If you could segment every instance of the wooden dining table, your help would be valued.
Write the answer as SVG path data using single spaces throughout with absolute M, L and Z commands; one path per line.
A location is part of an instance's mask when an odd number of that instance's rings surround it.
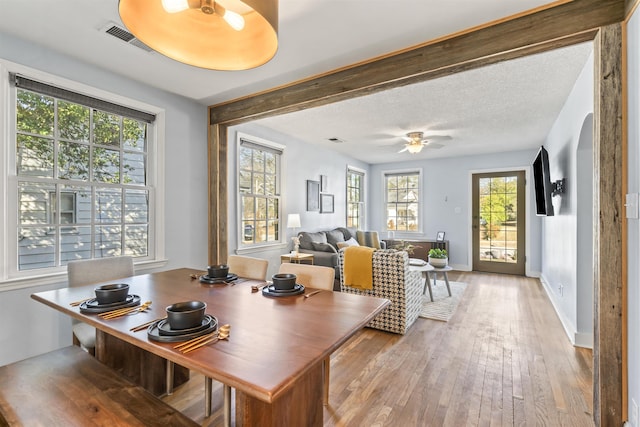
M 265 282 L 239 278 L 229 283 L 210 285 L 191 278 L 192 274 L 203 274 L 195 270 L 185 268 L 116 280 L 130 285 L 130 293 L 152 303 L 148 311 L 105 321 L 95 314 L 85 314 L 69 303 L 93 296 L 94 285 L 34 293 L 32 298 L 57 310 L 96 327 L 99 331 L 138 348 L 214 379 L 236 389 L 236 426 L 321 426 L 323 422 L 323 383 L 322 362 L 391 303 L 386 299 L 327 291 L 322 291 L 308 298 L 301 295 L 282 297 L 267 297 L 261 291 L 252 292 L 251 285 L 264 285 Z M 204 346 L 186 354 L 174 349 L 175 343 L 164 343 L 150 340 L 146 330 L 133 332 L 129 329 L 148 321 L 163 317 L 167 306 L 180 301 L 203 301 L 207 304 L 206 313 L 216 317 L 219 323 L 232 325 L 229 339 Z M 166 372 L 156 369 L 155 375 L 164 376 Z M 305 289 L 306 295 L 314 289 Z

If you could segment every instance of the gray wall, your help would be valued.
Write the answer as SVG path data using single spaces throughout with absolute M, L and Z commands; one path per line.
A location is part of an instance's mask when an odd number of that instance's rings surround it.
M 637 411 L 637 404 L 640 404 L 640 262 L 640 225 L 638 219 L 629 219 L 628 225 L 628 365 L 629 411 L 630 415 Z M 628 109 L 628 193 L 640 193 L 640 32 L 640 13 L 636 10 L 627 25 L 627 47 Z M 640 420 L 635 420 L 633 427 L 640 427 Z
M 395 231 L 395 238 L 427 238 L 434 239 L 438 231 L 445 231 L 445 237 L 449 242 L 449 262 L 454 268 L 462 270 L 471 270 L 472 266 L 471 251 L 471 174 L 493 170 L 528 170 L 537 150 L 525 150 L 484 155 L 382 164 L 372 166 L 370 177 L 372 192 L 369 206 L 370 214 L 370 228 L 377 230 L 385 230 L 384 205 L 384 171 L 418 168 L 422 168 L 422 209 L 421 220 L 423 225 L 421 234 L 402 234 Z M 540 220 L 534 216 L 527 216 L 527 226 L 528 232 L 527 275 L 537 276 L 540 270 Z M 528 212 L 532 211 L 534 202 L 532 191 L 526 201 Z
M 183 267 L 203 268 L 207 262 L 207 158 L 207 108 L 188 99 L 152 88 L 25 41 L 0 33 L 0 58 L 162 108 L 166 110 L 165 171 L 166 191 L 165 230 L 167 266 L 163 269 Z M 54 349 L 71 343 L 70 319 L 30 299 L 30 293 L 56 287 L 48 286 L 0 292 L 0 323 L 6 325 L 0 337 L 0 366 L 5 364 Z
M 591 264 L 578 263 L 578 242 L 592 240 L 591 227 L 585 227 L 582 223 L 581 234 L 578 236 L 578 215 L 584 220 L 583 213 L 588 216 L 593 204 L 590 194 L 586 194 L 583 188 L 594 176 L 584 167 L 578 168 L 578 158 L 588 158 L 592 149 L 590 125 L 594 102 L 593 93 L 593 55 L 591 55 L 575 84 L 545 142 L 549 155 L 551 181 L 566 178 L 566 192 L 560 196 L 553 197 L 555 216 L 543 218 L 542 237 L 542 281 L 571 341 L 579 346 L 592 347 L 593 339 L 592 288 Z M 578 312 L 584 317 L 586 311 L 589 321 L 580 321 L 582 329 L 578 329 Z M 588 153 L 578 156 L 579 148 Z M 578 283 L 578 271 L 581 271 L 581 283 Z M 581 171 L 581 179 L 578 183 L 578 169 Z M 581 251 L 581 258 L 589 258 Z M 578 210 L 579 205 L 584 207 Z M 578 194 L 582 196 L 579 201 Z

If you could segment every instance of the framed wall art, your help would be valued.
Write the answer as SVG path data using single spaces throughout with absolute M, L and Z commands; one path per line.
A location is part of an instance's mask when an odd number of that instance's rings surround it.
M 327 175 L 320 175 L 320 191 L 323 192 L 327 192 L 328 190 L 328 180 Z
M 307 211 L 320 211 L 320 181 L 307 180 Z
M 320 193 L 320 213 L 333 213 L 334 211 L 334 196 L 335 195 L 331 194 L 322 193 L 321 195 Z

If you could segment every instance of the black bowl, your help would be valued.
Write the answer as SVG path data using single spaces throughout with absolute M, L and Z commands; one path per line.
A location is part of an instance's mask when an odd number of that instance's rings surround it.
M 272 275 L 272 281 L 275 289 L 280 290 L 290 290 L 295 288 L 297 276 L 295 274 L 285 273 L 281 273 Z
M 186 302 L 179 302 L 166 307 L 167 319 L 172 330 L 177 330 L 193 328 L 201 324 L 205 314 L 206 303 L 201 301 L 188 301 Z
M 124 302 L 128 296 L 129 290 L 129 284 L 114 283 L 100 286 L 94 290 L 98 304 L 102 305 L 105 304 L 110 304 L 120 302 Z
M 208 266 L 208 277 L 211 278 L 226 278 L 228 274 L 229 270 L 229 269 L 228 265 L 222 264 L 218 265 L 214 265 Z

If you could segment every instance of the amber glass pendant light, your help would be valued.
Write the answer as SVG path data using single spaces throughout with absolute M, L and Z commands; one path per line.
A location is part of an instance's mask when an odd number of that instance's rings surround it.
M 177 61 L 198 67 L 217 70 L 242 70 L 257 67 L 269 61 L 276 54 L 278 43 L 277 35 L 278 27 L 278 0 L 119 0 L 119 11 L 122 21 L 129 31 L 145 44 L 156 51 Z

